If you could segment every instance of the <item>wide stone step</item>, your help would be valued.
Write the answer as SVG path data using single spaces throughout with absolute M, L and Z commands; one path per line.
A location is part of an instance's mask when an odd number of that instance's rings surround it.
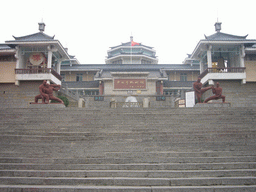
M 100 154 L 100 155 L 96 154 L 91 156 L 87 155 L 86 159 L 89 158 L 112 158 L 116 159 L 123 158 L 136 158 L 149 157 L 170 158 L 168 157 L 175 158 L 182 158 L 189 157 L 187 158 L 200 157 L 234 157 L 251 156 L 255 156 L 256 152 L 255 150 L 229 151 L 209 151 L 211 150 L 203 151 L 191 151 L 188 150 L 184 151 L 151 151 L 147 152 L 145 151 L 135 152 L 115 151 L 111 152 L 105 151 L 105 152 Z M 0 152 L 0 157 L 5 158 L 15 158 L 19 159 L 26 158 L 26 155 L 26 154 L 19 152 L 15 153 L 11 151 L 6 151 L 8 152 Z M 48 159 L 58 159 L 53 157 L 49 158 L 44 157 L 44 155 L 40 156 L 38 153 L 39 157 L 37 158 Z M 32 155 L 32 153 L 27 152 L 27 154 Z M 73 157 L 71 158 L 68 159 L 77 159 Z M 33 159 L 38 159 L 33 156 Z M 38 154 L 33 154 L 36 155 Z M 66 158 L 61 158 L 64 159 Z
M 256 162 L 229 162 L 225 163 L 154 163 L 126 164 L 44 164 L 22 163 L 0 163 L 0 170 L 25 170 L 23 169 L 30 170 L 217 170 L 240 169 L 256 169 Z
M 202 177 L 230 177 L 234 176 L 247 177 L 256 177 L 256 169 L 231 169 L 229 170 L 0 170 L 0 177 L 78 177 L 82 178 L 97 177 L 130 177 L 151 178 L 179 178 Z
M 115 158 L 64 158 L 59 159 L 57 158 L 6 158 L 0 157 L 0 163 L 43 163 L 66 164 L 127 164 L 132 162 L 135 163 L 204 163 L 237 162 L 256 162 L 256 156 L 236 156 L 232 157 L 228 156 L 218 157 L 171 157 L 143 156 L 137 156 L 139 157 Z
M 88 178 L 52 177 L 1 177 L 0 184 L 9 185 L 20 185 L 24 184 L 35 185 L 89 185 L 102 186 L 106 185 L 111 186 L 199 186 L 232 185 L 256 185 L 256 177 L 224 177 L 220 178 L 216 177 L 184 178 L 143 178 L 121 177 L 94 177 Z
M 83 191 L 88 192 L 189 192 L 225 192 L 239 192 L 243 191 L 250 192 L 255 192 L 256 188 L 256 186 L 247 186 L 241 185 L 231 186 L 225 185 L 227 186 L 151 186 L 147 187 L 143 186 L 91 186 L 77 185 L 79 186 L 70 185 L 17 185 L 0 185 L 0 188 L 1 192 L 22 192 L 20 191 L 32 192 L 36 191 L 37 192 L 54 192 L 58 191 L 63 192 L 79 192 Z
M 147 131 L 143 132 L 130 132 L 126 131 L 126 132 L 112 133 L 105 130 L 105 133 L 92 133 L 88 132 L 66 133 L 51 132 L 47 133 L 39 133 L 41 132 L 36 133 L 30 132 L 31 133 L 21 134 L 17 135 L 17 133 L 2 134 L 0 137 L 2 142 L 8 140 L 10 141 L 15 140 L 18 144 L 18 142 L 35 141 L 35 138 L 39 143 L 48 140 L 54 142 L 67 141 L 72 140 L 81 141 L 96 140 L 100 139 L 108 141 L 108 140 L 113 141 L 121 141 L 125 139 L 131 139 L 141 141 L 146 141 L 150 139 L 156 141 L 162 141 L 162 142 L 166 141 L 174 143 L 184 142 L 189 143 L 187 142 L 193 143 L 205 140 L 205 142 L 238 142 L 239 139 L 243 142 L 255 142 L 256 131 L 244 132 L 229 133 L 225 132 L 215 133 L 182 133 L 182 134 L 170 132 L 151 132 Z
M 69 143 L 56 146 L 52 145 L 48 145 L 37 147 L 29 146 L 31 147 L 26 146 L 15 149 L 14 146 L 2 145 L 1 153 L 8 157 L 10 156 L 15 157 L 20 153 L 20 157 L 29 158 L 81 158 L 100 157 L 104 157 L 105 152 L 124 152 L 131 153 L 150 152 L 159 150 L 172 150 L 188 152 L 194 150 L 234 150 L 238 150 L 247 152 L 251 151 L 255 152 L 255 144 L 241 146 L 239 143 L 235 145 L 232 143 L 225 143 L 216 145 L 215 143 L 205 144 L 194 144 L 190 146 L 186 143 L 182 144 L 182 143 L 177 144 L 173 143 L 172 144 L 164 143 L 154 143 L 150 142 L 143 144 L 139 144 L 135 145 L 131 143 L 125 145 L 121 143 L 111 144 L 101 143 L 102 147 L 99 145 L 93 142 L 87 145 L 86 144 L 69 142 Z M 252 154 L 248 156 L 253 156 L 256 154 Z

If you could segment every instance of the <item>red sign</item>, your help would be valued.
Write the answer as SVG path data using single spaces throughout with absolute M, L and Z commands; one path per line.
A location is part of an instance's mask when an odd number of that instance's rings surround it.
M 114 79 L 114 89 L 146 89 L 146 79 Z

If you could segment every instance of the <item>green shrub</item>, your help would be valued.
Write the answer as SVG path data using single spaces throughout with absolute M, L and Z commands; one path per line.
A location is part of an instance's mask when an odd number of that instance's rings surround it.
M 64 96 L 56 96 L 63 101 L 65 106 L 67 107 L 69 104 L 69 100 Z M 59 103 L 57 101 L 53 100 L 51 100 L 51 103 Z

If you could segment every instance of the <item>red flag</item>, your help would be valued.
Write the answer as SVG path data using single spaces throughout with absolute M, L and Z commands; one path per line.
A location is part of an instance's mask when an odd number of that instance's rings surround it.
M 140 43 L 137 43 L 133 41 L 131 41 L 131 46 L 140 45 Z

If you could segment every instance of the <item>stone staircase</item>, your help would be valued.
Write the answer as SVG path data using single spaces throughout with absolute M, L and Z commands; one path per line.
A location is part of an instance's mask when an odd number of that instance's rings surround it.
M 225 191 L 239 192 L 243 191 L 256 192 L 256 108 L 225 108 L 153 109 L 123 109 L 93 110 L 73 108 L 57 109 L 48 109 L 14 108 L 12 109 L 0 109 L 0 191 L 7 192 L 49 192 L 56 191 L 67 192 L 88 191 L 92 192 L 129 191 L 161 192 L 165 191 L 176 192 L 214 192 Z

